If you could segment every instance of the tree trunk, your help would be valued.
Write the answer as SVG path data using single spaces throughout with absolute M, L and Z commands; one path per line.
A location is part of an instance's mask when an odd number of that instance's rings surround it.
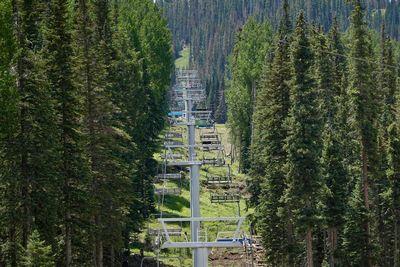
M 364 204 L 367 211 L 368 213 L 370 209 L 369 202 L 369 190 L 368 169 L 368 157 L 366 145 L 364 139 L 362 142 L 362 179 L 364 199 Z M 366 244 L 369 248 L 369 243 L 370 233 L 369 219 L 368 218 L 364 226 L 367 237 L 366 238 Z M 368 247 L 366 251 L 365 267 L 370 267 L 372 266 L 369 249 Z
M 400 261 L 399 254 L 399 243 L 398 245 L 399 237 L 398 225 L 399 223 L 398 214 L 395 214 L 398 216 L 395 216 L 394 229 L 394 262 L 393 267 L 399 267 L 399 259 Z
M 334 267 L 336 263 L 335 254 L 337 247 L 337 228 L 335 227 L 330 227 L 328 230 L 328 237 L 329 255 L 329 265 L 330 267 Z
M 95 243 L 96 241 L 95 248 L 95 255 L 96 267 L 103 267 L 103 244 L 98 232 L 98 230 L 96 230 L 96 234 Z M 96 216 L 96 226 L 99 226 L 98 220 L 98 216 Z
M 287 233 L 288 251 L 288 266 L 291 267 L 295 267 L 295 263 L 293 255 L 294 239 L 293 230 L 292 215 L 290 210 L 288 209 L 287 229 Z
M 11 250 L 10 254 L 11 258 L 11 267 L 18 267 L 17 260 L 17 253 L 16 236 L 16 231 L 15 224 L 12 224 L 10 227 L 10 238 L 9 236 L 11 243 Z
M 114 267 L 115 266 L 114 262 L 115 264 L 115 254 L 114 247 L 112 244 L 110 247 L 110 267 Z
M 312 231 L 312 227 L 310 226 L 307 227 L 306 236 L 306 249 L 307 263 L 307 267 L 312 267 L 314 266 L 313 261 L 313 248 Z
M 71 237 L 71 228 L 70 224 L 71 216 L 69 209 L 69 201 L 67 204 L 67 208 L 65 216 L 65 259 L 65 266 L 68 267 L 71 265 L 72 257 Z

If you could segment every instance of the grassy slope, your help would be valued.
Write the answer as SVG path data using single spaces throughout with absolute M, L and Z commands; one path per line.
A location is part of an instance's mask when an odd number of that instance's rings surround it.
M 236 217 L 238 214 L 238 207 L 236 203 L 228 204 L 214 204 L 210 202 L 210 196 L 211 192 L 224 192 L 224 189 L 208 189 L 205 184 L 206 176 L 207 172 L 214 174 L 223 174 L 227 172 L 227 167 L 219 167 L 203 166 L 201 169 L 201 193 L 200 197 L 201 213 L 201 217 Z M 188 178 L 188 173 L 186 173 L 185 178 L 182 183 L 182 194 L 179 196 L 166 196 L 160 209 L 164 214 L 168 214 L 174 217 L 190 217 L 190 182 Z M 160 255 L 177 256 L 181 256 L 184 260 L 182 266 L 191 266 L 191 254 L 189 250 L 174 250 L 162 251 Z M 231 146 L 229 142 L 229 136 L 225 125 L 217 125 L 217 129 L 225 148 L 225 155 L 229 154 Z M 210 229 L 209 236 L 209 240 L 215 238 L 216 231 L 231 231 L 233 226 L 224 224 L 211 223 L 206 225 Z M 236 162 L 231 167 L 231 172 L 234 178 L 234 182 L 238 187 L 231 190 L 238 190 L 239 187 L 244 188 L 245 181 L 245 177 L 237 173 L 238 167 Z M 176 60 L 175 64 L 177 68 L 184 68 L 189 66 L 189 47 L 180 52 L 181 57 Z M 245 202 L 242 198 L 240 205 L 241 216 L 243 217 L 247 215 Z M 162 261 L 173 266 L 180 266 L 178 260 L 172 259 Z M 160 226 L 156 220 L 151 220 L 147 226 L 151 228 L 159 228 Z M 190 233 L 189 225 L 171 225 L 171 227 L 182 227 L 184 232 Z M 179 183 L 167 183 L 165 187 L 178 187 Z M 150 251 L 146 251 L 145 256 L 155 256 L 154 252 Z M 197 155 L 198 159 L 203 157 L 203 151 L 197 151 Z M 145 238 L 145 232 L 139 237 L 142 242 Z M 243 228 L 247 231 L 248 226 L 246 222 Z M 138 249 L 133 249 L 133 253 L 139 253 Z M 226 266 L 236 266 L 233 262 Z M 161 159 L 158 153 L 154 158 Z M 199 129 L 196 130 L 197 135 L 201 134 Z M 156 187 L 162 187 L 162 184 L 157 184 Z M 231 163 L 229 158 L 227 158 L 227 163 Z M 198 142 L 199 136 L 196 137 Z
M 189 65 L 190 47 L 185 47 L 180 53 L 179 52 L 180 56 L 175 62 L 176 69 L 177 68 L 182 69 L 188 68 L 189 66 Z
M 210 196 L 211 192 L 224 192 L 224 189 L 208 189 L 205 185 L 206 176 L 207 172 L 214 174 L 223 174 L 227 172 L 227 167 L 222 168 L 222 167 L 203 166 L 201 169 L 201 195 L 200 199 L 201 203 L 201 217 L 236 217 L 238 214 L 238 209 L 237 204 L 214 204 L 210 202 Z M 188 174 L 185 174 L 185 178 L 182 183 L 182 194 L 179 196 L 166 196 L 160 210 L 165 214 L 171 215 L 174 217 L 190 217 L 190 195 Z M 171 256 L 182 256 L 184 259 L 183 266 L 191 266 L 191 256 L 189 251 L 181 250 L 170 250 L 168 251 L 164 251 L 160 254 Z M 234 226 L 223 224 L 211 223 L 206 225 L 210 230 L 209 235 L 209 239 L 215 238 L 216 231 L 232 231 Z M 225 125 L 217 125 L 218 133 L 222 136 L 222 141 L 226 149 L 225 153 L 229 155 L 229 150 L 230 146 L 229 142 L 228 133 Z M 234 176 L 234 181 L 239 187 L 243 188 L 245 183 L 245 176 L 241 175 L 237 173 L 237 163 L 234 163 L 231 168 L 232 175 Z M 245 202 L 242 198 L 240 205 L 241 216 L 246 216 L 247 212 Z M 182 227 L 184 232 L 190 233 L 189 225 L 172 225 L 169 227 Z M 160 226 L 156 220 L 151 220 L 148 225 L 151 228 L 159 228 Z M 163 261 L 174 266 L 180 266 L 177 260 L 169 259 Z M 178 187 L 178 183 L 168 183 L 165 187 Z M 203 154 L 203 151 L 197 151 L 197 158 L 202 158 Z M 154 252 L 150 252 L 144 253 L 148 256 L 154 256 Z M 243 229 L 248 230 L 248 226 L 246 222 Z M 157 184 L 156 187 L 162 187 L 162 184 Z M 197 134 L 200 134 L 200 130 L 196 130 Z M 226 163 L 230 163 L 229 157 Z M 144 240 L 144 234 L 140 239 Z M 232 263 L 230 263 L 230 266 L 236 266 Z M 159 158 L 158 154 L 155 158 Z M 235 190 L 239 189 L 231 189 Z

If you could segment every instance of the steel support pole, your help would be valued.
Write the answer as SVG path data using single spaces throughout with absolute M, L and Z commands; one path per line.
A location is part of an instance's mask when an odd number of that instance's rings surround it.
M 197 256 L 194 267 L 195 266 L 198 267 L 208 267 L 208 259 L 209 249 L 207 248 L 198 248 L 197 251 Z
M 199 165 L 193 165 L 190 167 L 191 185 L 191 203 L 190 201 L 191 207 L 191 217 L 200 217 L 200 197 L 199 174 Z M 204 256 L 201 248 L 195 248 L 193 251 L 193 267 L 205 267 L 204 263 Z M 200 223 L 199 221 L 192 221 L 191 224 L 191 242 L 199 242 Z
M 190 165 L 190 195 L 191 217 L 200 217 L 200 165 Z M 192 118 L 192 100 L 188 96 L 187 91 L 183 93 L 186 98 L 185 105 L 187 126 L 188 128 L 189 161 L 196 161 L 195 146 L 195 140 L 196 136 L 195 129 L 195 118 Z M 195 248 L 192 253 L 193 267 L 208 267 L 208 248 Z M 191 224 L 191 242 L 198 242 L 199 240 L 198 236 L 200 231 L 200 222 L 194 220 Z

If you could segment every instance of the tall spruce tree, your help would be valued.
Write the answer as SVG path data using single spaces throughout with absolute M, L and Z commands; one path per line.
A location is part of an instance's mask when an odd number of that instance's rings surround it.
M 340 263 L 340 257 L 338 251 L 338 247 L 341 242 L 342 233 L 347 202 L 348 191 L 346 185 L 348 182 L 345 160 L 345 154 L 343 154 L 344 145 L 343 130 L 344 123 L 342 118 L 343 100 L 346 96 L 343 91 L 342 85 L 342 81 L 344 74 L 345 63 L 342 56 L 336 55 L 343 55 L 344 51 L 340 36 L 338 23 L 335 19 L 335 21 L 329 35 L 328 44 L 322 38 L 317 49 L 317 75 L 322 97 L 322 109 L 325 113 L 325 120 L 323 136 L 324 143 L 322 155 L 322 172 L 328 191 L 324 197 L 324 214 L 327 230 L 327 238 L 329 266 L 334 266 Z
M 317 206 L 320 199 L 320 194 L 323 183 L 320 174 L 320 156 L 322 147 L 321 140 L 321 134 L 322 124 L 319 109 L 318 96 L 318 92 L 312 70 L 314 56 L 311 47 L 309 36 L 309 29 L 303 12 L 301 12 L 297 20 L 296 28 L 293 37 L 293 41 L 291 49 L 291 53 L 293 68 L 293 75 L 291 87 L 291 106 L 287 122 L 288 132 L 287 142 L 285 147 L 287 152 L 287 181 L 288 185 L 285 195 L 285 201 L 293 213 L 294 224 L 298 230 L 302 240 L 305 242 L 307 266 L 311 267 L 314 266 L 313 233 L 318 220 L 319 213 Z
M 393 249 L 392 240 L 393 240 L 392 231 L 393 223 L 390 210 L 390 199 L 384 196 L 389 187 L 388 176 L 387 178 L 388 160 L 387 150 L 388 142 L 388 128 L 396 119 L 396 105 L 395 107 L 397 86 L 396 77 L 396 72 L 393 49 L 391 42 L 386 33 L 385 27 L 383 24 L 381 33 L 380 52 L 379 82 L 379 105 L 378 138 L 377 172 L 372 189 L 373 194 L 372 197 L 374 203 L 374 207 L 373 211 L 375 227 L 377 227 L 377 235 L 379 239 L 379 261 L 388 266 L 392 264 Z
M 292 261 L 288 257 L 291 253 L 292 233 L 290 229 L 288 220 L 284 220 L 281 210 L 284 206 L 281 200 L 285 187 L 285 173 L 282 167 L 285 163 L 287 155 L 284 146 L 287 135 L 284 123 L 287 118 L 290 105 L 289 101 L 291 72 L 290 57 L 289 49 L 290 45 L 291 24 L 289 16 L 289 10 L 288 1 L 284 1 L 283 7 L 282 18 L 278 32 L 272 63 L 268 66 L 263 78 L 259 84 L 255 109 L 253 118 L 254 130 L 254 141 L 252 147 L 252 168 L 250 172 L 253 179 L 261 180 L 261 194 L 259 194 L 260 189 L 252 190 L 253 198 L 256 205 L 260 232 L 266 249 L 266 256 L 268 263 L 274 266 L 280 266 Z M 251 184 L 258 183 L 252 180 Z
M 0 4 L 0 25 L 2 25 L 0 32 L 0 126 L 0 217 L 0 253 L 0 265 L 10 264 L 12 261 L 16 267 L 16 255 L 15 251 L 18 245 L 15 235 L 17 230 L 14 223 L 16 220 L 15 215 L 16 204 L 19 199 L 16 190 L 16 182 L 15 177 L 18 172 L 17 165 L 18 163 L 15 143 L 16 139 L 15 137 L 18 127 L 18 110 L 19 96 L 12 72 L 13 60 L 16 50 L 15 36 L 13 30 L 12 2 L 3 0 Z
M 48 243 L 53 245 L 56 241 L 56 231 L 57 203 L 54 198 L 56 194 L 56 185 L 57 147 L 54 104 L 45 75 L 45 67 L 43 58 L 41 54 L 43 48 L 42 35 L 44 1 L 13 1 L 14 21 L 14 31 L 16 42 L 16 46 L 19 52 L 14 59 L 16 72 L 15 77 L 19 96 L 18 111 L 18 127 L 14 133 L 14 144 L 16 149 L 14 157 L 16 170 L 14 185 L 17 203 L 22 203 L 15 207 L 15 221 L 12 226 L 15 233 L 13 242 L 26 249 L 28 243 L 28 239 L 32 231 L 36 229 L 41 232 L 43 237 Z M 14 250 L 11 265 L 18 264 L 17 250 Z
M 388 143 L 387 147 L 388 163 L 387 176 L 389 180 L 389 186 L 387 194 L 389 198 L 390 207 L 392 223 L 392 235 L 393 241 L 392 246 L 393 246 L 390 250 L 393 254 L 390 258 L 392 259 L 389 265 L 396 267 L 400 266 L 400 257 L 399 246 L 400 236 L 399 232 L 400 204 L 400 168 L 399 164 L 400 160 L 400 141 L 398 137 L 398 127 L 396 123 L 392 123 L 388 129 Z
M 364 12 L 362 8 L 361 1 L 357 0 L 354 3 L 354 9 L 352 13 L 350 33 L 351 39 L 349 66 L 349 92 L 351 100 L 352 116 L 352 122 L 356 139 L 359 146 L 359 163 L 361 167 L 359 170 L 363 194 L 364 206 L 367 213 L 360 211 L 360 215 L 368 216 L 364 219 L 359 221 L 363 221 L 364 240 L 365 244 L 353 244 L 349 247 L 360 247 L 367 248 L 362 251 L 362 266 L 372 266 L 371 234 L 369 213 L 370 211 L 370 199 L 369 195 L 370 187 L 370 177 L 375 168 L 376 152 L 376 125 L 377 113 L 375 99 L 376 92 L 374 87 L 373 74 L 373 67 L 371 62 L 373 59 L 371 43 L 364 18 Z M 352 230 L 348 228 L 348 234 Z M 358 200 L 358 197 L 353 200 Z
M 97 6 L 93 3 L 81 0 L 76 3 L 75 30 L 75 44 L 76 48 L 75 55 L 76 60 L 74 72 L 76 76 L 76 80 L 85 96 L 84 102 L 85 106 L 84 119 L 84 131 L 87 136 L 87 142 L 85 148 L 87 154 L 90 162 L 90 190 L 91 202 L 90 213 L 92 226 L 90 230 L 91 235 L 90 240 L 94 243 L 92 264 L 98 267 L 103 266 L 104 248 L 105 243 L 104 240 L 107 227 L 104 222 L 105 216 L 102 211 L 108 205 L 104 202 L 108 199 L 103 195 L 107 193 L 107 183 L 113 176 L 114 159 L 111 154 L 114 131 L 111 124 L 112 105 L 110 92 L 107 91 L 108 87 L 106 60 L 108 55 L 105 47 L 103 27 L 107 25 L 98 25 L 96 19 L 100 20 L 99 15 L 93 16 Z
M 59 178 L 57 179 L 62 197 L 58 202 L 62 208 L 62 238 L 64 246 L 62 249 L 63 255 L 60 259 L 64 266 L 72 266 L 73 255 L 77 255 L 80 253 L 74 253 L 73 247 L 77 242 L 78 238 L 73 234 L 77 232 L 81 233 L 86 230 L 80 226 L 82 220 L 80 212 L 87 209 L 87 165 L 84 153 L 82 130 L 82 126 L 83 110 L 81 92 L 74 86 L 72 68 L 72 46 L 71 29 L 68 23 L 68 5 L 66 1 L 53 0 L 49 2 L 49 15 L 46 21 L 45 46 L 44 56 L 46 56 L 47 70 L 47 74 L 53 96 L 56 102 L 58 140 L 61 144 L 59 150 L 59 156 L 61 160 L 58 167 Z M 74 203 L 80 203 L 79 208 Z

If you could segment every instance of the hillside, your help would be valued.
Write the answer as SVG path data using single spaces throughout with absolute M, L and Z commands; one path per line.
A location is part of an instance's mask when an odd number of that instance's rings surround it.
M 176 55 L 181 49 L 183 44 L 190 45 L 192 57 L 191 67 L 198 69 L 207 86 L 209 106 L 215 112 L 221 104 L 222 92 L 225 88 L 225 75 L 231 75 L 224 72 L 233 48 L 236 32 L 246 21 L 249 16 L 253 16 L 259 20 L 264 20 L 270 22 L 273 28 L 277 28 L 281 15 L 280 7 L 283 1 L 261 0 L 195 0 L 191 1 L 179 0 L 170 1 L 158 0 L 157 2 L 163 11 L 173 35 L 174 48 Z M 344 0 L 317 1 L 307 0 L 296 0 L 291 2 L 290 16 L 293 20 L 299 11 L 303 9 L 310 21 L 322 25 L 325 30 L 330 29 L 334 17 L 337 17 L 342 29 L 347 29 L 349 23 L 348 19 L 351 11 L 351 5 Z M 386 24 L 388 33 L 395 39 L 400 39 L 400 2 L 387 0 L 379 1 L 367 0 L 365 5 L 367 20 L 372 29 L 379 31 L 382 23 Z M 218 120 L 224 120 L 224 116 L 219 116 Z

